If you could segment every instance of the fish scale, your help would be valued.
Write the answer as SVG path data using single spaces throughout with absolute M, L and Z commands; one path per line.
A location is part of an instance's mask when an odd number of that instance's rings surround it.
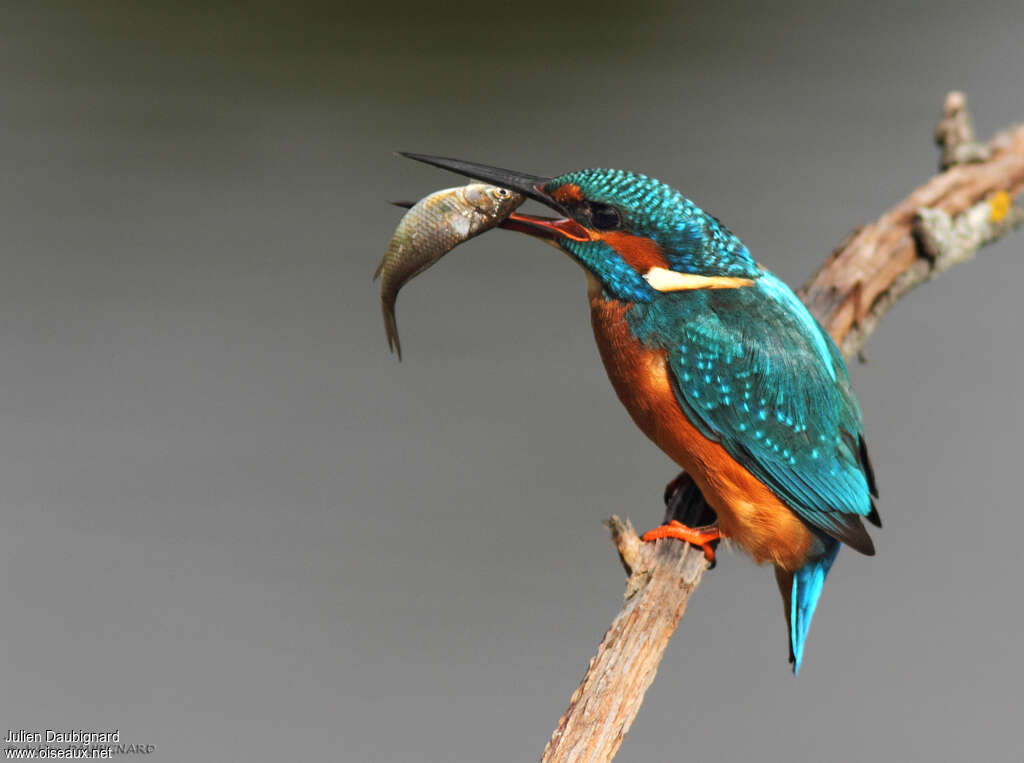
M 411 207 L 398 224 L 384 256 L 374 274 L 374 280 L 381 277 L 381 303 L 389 348 L 401 359 L 401 347 L 398 335 L 395 311 L 398 292 L 404 284 L 430 267 L 458 245 L 500 224 L 525 200 L 520 194 L 497 186 L 475 183 L 464 186 L 440 190 L 427 196 Z

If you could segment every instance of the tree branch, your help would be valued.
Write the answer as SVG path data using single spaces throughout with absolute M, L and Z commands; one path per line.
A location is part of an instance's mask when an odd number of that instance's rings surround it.
M 1011 201 L 1024 190 L 1024 124 L 1003 132 L 986 145 L 976 143 L 963 94 L 949 93 L 935 137 L 942 151 L 941 172 L 871 224 L 851 232 L 798 294 L 831 334 L 848 359 L 860 351 L 882 317 L 909 290 L 959 262 L 969 260 L 981 245 L 994 241 L 1024 222 L 1024 211 Z M 643 544 L 629 522 L 613 516 L 607 523 L 628 576 L 624 606 L 614 620 L 542 755 L 541 761 L 610 761 L 618 750 L 654 678 L 663 653 L 706 566 L 702 552 L 672 538 Z M 667 499 L 669 515 L 688 516 L 710 511 L 690 480 L 681 478 Z

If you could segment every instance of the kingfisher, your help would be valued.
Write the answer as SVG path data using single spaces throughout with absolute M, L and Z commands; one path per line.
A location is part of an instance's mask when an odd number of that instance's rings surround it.
M 701 547 L 712 562 L 715 542 L 725 537 L 746 551 L 758 564 L 771 563 L 783 599 L 793 674 L 800 670 L 807 633 L 826 578 L 843 543 L 870 557 L 876 550 L 862 520 L 882 527 L 875 501 L 879 493 L 863 435 L 862 416 L 843 357 L 830 336 L 788 286 L 753 258 L 745 245 L 719 221 L 670 186 L 641 174 L 615 169 L 585 169 L 550 178 L 457 159 L 403 152 L 403 156 L 521 193 L 557 212 L 557 218 L 513 212 L 501 225 L 558 247 L 585 270 L 593 331 L 602 361 L 617 395 L 640 430 L 686 472 L 715 513 L 715 522 L 694 528 L 673 520 L 643 535 L 645 542 L 672 536 Z

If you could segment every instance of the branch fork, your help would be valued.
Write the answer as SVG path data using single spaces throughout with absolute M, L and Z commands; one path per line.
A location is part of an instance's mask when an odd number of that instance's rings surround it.
M 944 171 L 957 164 L 984 162 L 990 158 L 991 154 L 990 148 L 976 141 L 973 126 L 973 122 L 967 109 L 965 94 L 959 91 L 952 91 L 946 97 L 943 108 L 943 117 L 936 128 L 935 139 L 941 150 L 939 169 Z

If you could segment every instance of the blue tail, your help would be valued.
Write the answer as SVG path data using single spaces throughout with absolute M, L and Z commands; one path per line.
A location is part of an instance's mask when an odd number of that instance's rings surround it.
M 793 574 L 790 608 L 788 615 L 790 633 L 791 659 L 793 666 L 793 674 L 797 675 L 801 664 L 806 636 L 821 593 L 825 579 L 839 551 L 841 544 L 833 538 L 825 538 L 825 554 L 818 559 L 810 562 Z

